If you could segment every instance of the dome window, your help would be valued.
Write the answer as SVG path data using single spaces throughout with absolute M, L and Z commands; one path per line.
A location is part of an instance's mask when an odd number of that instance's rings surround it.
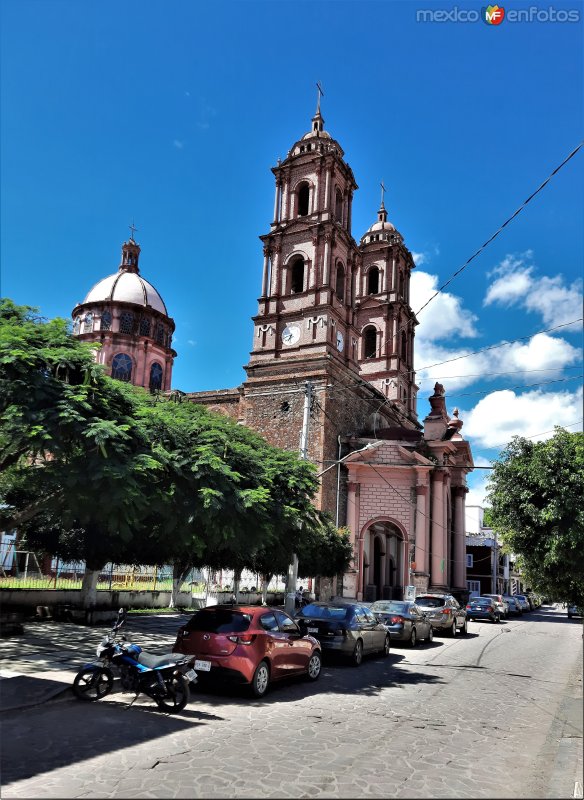
M 134 315 L 130 312 L 123 312 L 120 316 L 119 328 L 119 332 L 123 334 L 132 334 L 134 325 Z
M 157 343 L 163 345 L 164 343 L 164 328 L 162 324 L 158 323 L 156 327 L 156 331 L 155 338 Z
M 310 188 L 308 183 L 302 183 L 298 190 L 298 216 L 307 216 L 309 212 Z
M 368 273 L 368 289 L 367 293 L 370 295 L 379 293 L 379 269 L 376 267 L 372 267 Z
M 131 357 L 124 353 L 121 353 L 114 356 L 112 363 L 112 368 L 111 377 L 124 382 L 131 382 L 133 363 Z
M 80 331 L 81 322 L 81 318 L 77 316 L 74 320 L 73 327 L 73 333 L 74 335 L 78 335 Z
M 87 312 L 84 317 L 83 322 L 83 333 L 89 333 L 93 331 L 93 315 L 91 312 Z
M 101 319 L 101 331 L 109 331 L 111 328 L 112 320 L 112 316 L 110 312 L 106 310 L 106 311 L 102 312 Z
M 160 390 L 162 387 L 163 367 L 158 363 L 156 362 L 151 365 L 150 372 L 149 387 L 151 391 L 155 391 Z
M 139 330 L 141 336 L 150 337 L 151 325 L 149 317 L 142 317 L 140 321 L 140 325 Z
M 376 357 L 377 345 L 377 332 L 375 326 L 368 326 L 364 332 L 364 358 L 368 359 Z

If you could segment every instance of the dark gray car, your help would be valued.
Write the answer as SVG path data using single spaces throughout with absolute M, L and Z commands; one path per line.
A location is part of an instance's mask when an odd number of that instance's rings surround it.
M 423 639 L 430 643 L 433 639 L 433 629 L 428 615 L 420 609 L 416 603 L 409 601 L 386 601 L 382 600 L 369 605 L 370 610 L 374 613 L 378 620 L 384 623 L 389 628 L 391 639 L 406 642 L 412 647 L 416 646 L 417 641 Z
M 319 640 L 323 654 L 328 651 L 337 652 L 351 659 L 354 666 L 360 666 L 364 654 L 378 652 L 388 655 L 390 647 L 390 636 L 389 631 L 364 604 L 341 601 L 311 603 L 298 611 L 295 618 L 304 634 L 309 634 Z

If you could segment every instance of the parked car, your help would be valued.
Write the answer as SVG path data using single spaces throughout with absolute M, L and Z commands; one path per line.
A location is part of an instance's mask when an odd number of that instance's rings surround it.
M 475 597 L 470 599 L 466 607 L 466 611 L 469 619 L 473 620 L 484 619 L 489 620 L 494 623 L 500 623 L 501 619 L 501 614 L 500 610 L 493 599 L 486 597 Z
M 509 607 L 503 595 L 499 594 L 495 594 L 483 593 L 482 597 L 490 598 L 494 601 L 502 619 L 506 619 L 509 615 Z
M 454 637 L 459 630 L 462 634 L 467 634 L 467 616 L 466 611 L 451 594 L 439 594 L 429 593 L 416 597 L 415 602 L 422 612 L 427 614 L 435 632 L 445 632 Z
M 390 633 L 386 625 L 380 622 L 369 608 L 363 604 L 337 600 L 329 602 L 313 602 L 298 611 L 295 617 L 302 631 L 315 637 L 319 641 L 323 651 L 334 651 L 349 658 L 354 666 L 360 666 L 364 654 L 378 652 L 388 655 L 390 648 Z
M 582 611 L 574 604 L 568 604 L 567 607 L 567 615 L 569 619 L 573 618 L 575 616 L 582 616 Z
M 377 619 L 388 627 L 391 639 L 408 642 L 411 647 L 415 647 L 418 640 L 422 639 L 429 643 L 433 641 L 433 628 L 427 614 L 420 609 L 413 601 L 377 601 L 370 605 L 369 609 L 373 612 Z
M 516 598 L 517 598 L 521 606 L 523 612 L 524 611 L 530 611 L 531 607 L 527 598 L 525 595 L 521 595 L 517 594 L 519 595 L 512 595 Z
M 179 630 L 173 651 L 193 655 L 196 659 L 194 666 L 200 684 L 210 680 L 248 684 L 256 697 L 262 697 L 268 690 L 270 683 L 290 675 L 305 674 L 310 681 L 318 680 L 321 670 L 321 646 L 315 638 L 302 632 L 297 624 L 290 616 L 278 609 L 262 606 L 218 605 L 201 609 Z
M 523 612 L 521 605 L 518 598 L 504 595 L 504 599 L 507 603 L 509 608 L 509 614 L 514 614 L 521 615 Z

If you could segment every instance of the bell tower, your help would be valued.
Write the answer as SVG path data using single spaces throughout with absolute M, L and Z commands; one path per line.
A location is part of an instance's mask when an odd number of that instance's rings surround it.
M 255 371 L 277 359 L 308 361 L 328 356 L 357 373 L 357 332 L 354 326 L 355 279 L 358 261 L 358 248 L 351 234 L 351 209 L 356 183 L 351 169 L 344 159 L 343 149 L 324 128 L 319 99 L 310 131 L 292 146 L 285 160 L 272 168 L 276 183 L 273 220 L 268 233 L 260 237 L 264 247 L 262 286 L 258 312 L 254 319 L 254 339 L 249 368 Z
M 359 332 L 360 348 L 358 356 L 360 375 L 379 390 L 389 400 L 394 402 L 412 422 L 417 422 L 415 374 L 413 370 L 415 325 L 419 324 L 409 304 L 409 295 L 411 271 L 415 266 L 410 252 L 404 244 L 402 236 L 388 219 L 384 203 L 385 188 L 382 182 L 381 202 L 376 221 L 361 238 L 360 249 L 362 256 L 356 283 L 356 326 Z

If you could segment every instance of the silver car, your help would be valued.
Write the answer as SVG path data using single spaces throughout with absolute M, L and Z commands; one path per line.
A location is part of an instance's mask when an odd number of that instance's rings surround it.
M 487 593 L 480 596 L 493 600 L 494 604 L 499 612 L 501 618 L 504 619 L 508 618 L 509 614 L 509 608 L 508 604 L 503 595 L 499 594 L 489 594 Z
M 523 612 L 521 605 L 518 599 L 514 597 L 508 596 L 504 596 L 503 598 L 506 602 L 509 608 L 509 614 L 516 614 L 521 615 Z
M 466 609 L 461 607 L 453 595 L 428 593 L 416 597 L 415 602 L 422 612 L 426 613 L 436 633 L 443 632 L 453 637 L 459 632 L 463 634 L 467 634 L 467 618 Z
M 388 627 L 392 640 L 406 642 L 414 648 L 419 640 L 424 640 L 430 644 L 433 639 L 433 628 L 429 618 L 413 601 L 396 601 L 380 600 L 368 606 L 378 619 Z

